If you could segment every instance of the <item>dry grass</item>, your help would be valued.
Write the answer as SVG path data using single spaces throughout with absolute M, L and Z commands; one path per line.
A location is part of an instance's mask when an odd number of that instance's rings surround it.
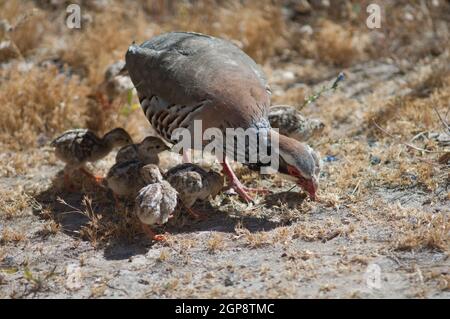
M 0 244 L 6 245 L 7 243 L 11 243 L 16 244 L 23 241 L 27 238 L 25 234 L 19 231 L 9 228 L 4 228 L 0 236 Z
M 20 192 L 17 193 L 9 191 L 0 191 L 0 210 L 1 212 L 0 219 L 3 219 L 7 221 L 12 219 L 23 213 L 31 205 L 32 201 L 30 196 L 24 193 Z
M 57 134 L 72 127 L 89 127 L 100 134 L 116 126 L 124 126 L 137 140 L 149 126 L 140 111 L 125 113 L 123 99 L 106 103 L 101 88 L 106 66 L 122 58 L 127 47 L 134 40 L 139 43 L 159 33 L 174 30 L 198 31 L 230 39 L 261 64 L 267 72 L 274 87 L 273 104 L 284 103 L 300 105 L 304 99 L 343 68 L 351 70 L 355 64 L 383 58 L 401 68 L 400 82 L 378 81 L 366 89 L 372 93 L 348 98 L 348 90 L 361 84 L 355 82 L 323 97 L 303 110 L 304 115 L 320 118 L 326 125 L 324 135 L 310 142 L 325 158 L 334 158 L 323 167 L 319 196 L 321 203 L 285 201 L 283 197 L 271 206 L 262 205 L 248 209 L 236 199 L 225 195 L 218 200 L 217 208 L 245 218 L 276 220 L 279 224 L 271 231 L 251 231 L 238 224 L 234 235 L 213 232 L 205 241 L 201 249 L 194 249 L 198 241 L 181 235 L 168 236 L 167 248 L 162 248 L 156 260 L 171 268 L 171 261 L 179 258 L 188 266 L 193 251 L 202 251 L 217 256 L 235 245 L 242 249 L 261 249 L 281 245 L 286 251 L 283 261 L 283 276 L 293 282 L 320 276 L 313 261 L 321 254 L 307 250 L 296 251 L 292 247 L 299 241 L 306 246 L 336 240 L 352 249 L 355 243 L 373 244 L 371 226 L 386 230 L 391 236 L 383 248 L 396 253 L 430 251 L 449 253 L 449 213 L 441 208 L 448 205 L 448 163 L 437 159 L 450 150 L 432 138 L 430 134 L 443 132 L 444 128 L 434 109 L 448 121 L 448 102 L 450 98 L 448 11 L 450 5 L 442 0 L 437 8 L 429 2 L 382 1 L 385 26 L 379 30 L 369 31 L 365 25 L 365 7 L 370 1 L 337 1 L 327 8 L 315 6 L 309 14 L 285 15 L 282 0 L 268 1 L 139 1 L 125 5 L 113 0 L 110 5 L 99 9 L 83 1 L 83 29 L 71 31 L 64 27 L 65 6 L 41 4 L 37 9 L 35 2 L 5 1 L 0 4 L 0 19 L 7 19 L 14 29 L 1 35 L 3 39 L 12 41 L 20 54 L 0 64 L 0 106 L 3 114 L 0 120 L 0 144 L 2 148 L 0 174 L 3 180 L 29 174 L 35 166 L 55 165 L 55 157 L 41 147 Z M 142 230 L 130 207 L 116 207 L 103 189 L 81 183 L 80 191 L 87 195 L 82 202 L 69 206 L 70 213 L 82 214 L 87 220 L 76 235 L 100 249 L 114 241 L 134 240 Z M 0 219 L 9 224 L 35 204 L 27 194 L 37 194 L 40 190 L 16 188 L 13 192 L 0 191 Z M 172 296 L 181 293 L 194 295 L 195 289 L 185 287 L 195 276 L 167 278 L 156 284 L 150 295 Z M 40 208 L 45 223 L 39 233 L 43 238 L 67 231 L 54 212 L 54 206 Z M 365 267 L 371 260 L 370 253 L 356 252 L 351 257 L 344 248 L 334 252 L 342 258 L 336 267 Z M 261 180 L 246 168 L 236 171 L 242 181 L 252 187 L 272 185 L 286 190 L 289 184 L 276 179 Z M 396 192 L 411 193 L 420 192 L 429 204 L 402 205 L 386 199 Z M 0 239 L 1 244 L 13 246 L 27 240 L 26 234 L 11 227 L 3 227 Z M 268 283 L 265 287 L 270 296 L 293 296 L 296 288 Z M 426 273 L 425 278 L 448 291 L 448 273 Z M 215 287 L 202 294 L 206 296 L 225 296 L 228 288 Z M 101 282 L 92 287 L 92 296 L 103 296 L 108 286 Z M 316 288 L 321 295 L 332 293 L 336 286 L 325 283 Z M 203 274 L 202 280 L 213 283 L 217 276 L 213 271 Z M 292 75 L 272 81 L 280 70 L 292 71 Z M 271 268 L 261 266 L 260 276 L 270 275 Z M 387 94 L 382 85 L 394 87 L 397 91 Z M 0 260 L 7 253 L 0 249 Z M 374 123 L 383 128 L 389 135 L 377 128 Z
M 83 127 L 85 123 L 85 109 L 78 107 L 86 102 L 87 87 L 80 82 L 76 77 L 70 78 L 59 72 L 57 68 L 53 66 L 46 68 L 32 66 L 30 70 L 19 72 L 15 69 L 2 71 L 2 92 L 0 96 L 0 102 L 3 112 L 0 122 L 0 132 L 1 140 L 11 148 L 17 150 L 22 150 L 28 146 L 35 146 L 39 144 L 38 137 L 43 136 L 50 137 L 63 130 L 76 127 Z
M 86 223 L 79 229 L 79 236 L 83 239 L 89 241 L 94 247 L 98 248 L 102 247 L 113 240 L 130 240 L 142 232 L 141 226 L 139 221 L 133 212 L 133 210 L 126 207 L 118 207 L 113 211 L 106 209 L 104 205 L 112 204 L 109 199 L 104 198 L 105 194 L 97 193 L 95 191 L 90 194 L 96 196 L 95 201 L 87 194 L 82 201 L 82 208 L 78 208 L 69 204 L 64 200 L 58 197 L 57 201 L 70 209 L 69 213 L 81 214 L 87 218 Z M 58 227 L 57 224 L 50 228 Z
M 238 238 L 243 238 L 243 241 L 245 246 L 253 249 L 260 248 L 271 245 L 273 241 L 270 235 L 266 232 L 250 232 L 249 230 L 238 225 L 239 226 L 235 229 L 236 235 L 237 233 Z
M 213 233 L 210 237 L 207 242 L 207 248 L 209 253 L 213 254 L 224 249 L 226 245 L 225 244 L 224 238 L 222 234 L 218 233 Z
M 0 19 L 7 20 L 12 29 L 4 34 L 4 38 L 12 41 L 18 50 L 20 58 L 24 58 L 30 55 L 35 54 L 42 44 L 44 40 L 45 36 L 48 31 L 53 29 L 49 20 L 48 14 L 44 11 L 37 8 L 31 3 L 26 1 L 2 1 L 1 8 Z
M 429 213 L 417 209 L 405 208 L 398 205 L 388 206 L 388 215 L 395 224 L 396 234 L 396 239 L 393 244 L 395 249 L 400 250 L 413 250 L 428 249 L 446 252 L 450 251 L 450 223 L 447 212 Z
M 356 62 L 361 59 L 365 46 L 364 39 L 361 38 L 354 35 L 344 27 L 329 21 L 324 21 L 318 26 L 319 30 L 316 36 L 315 42 L 316 44 L 313 51 L 317 54 L 319 60 L 337 66 L 343 67 L 348 66 L 352 63 Z
M 281 8 L 266 0 L 260 1 L 249 1 L 245 3 L 240 3 L 231 1 L 220 3 L 222 2 L 211 0 L 207 0 L 188 4 L 180 3 L 175 15 L 171 22 L 167 27 L 173 30 L 189 30 L 206 33 L 232 40 L 257 61 L 261 63 L 265 61 L 269 57 L 273 56 L 276 51 L 282 49 L 284 45 L 283 38 L 288 37 L 285 22 L 282 16 Z
M 157 259 L 157 261 L 162 262 L 163 262 L 167 261 L 170 256 L 170 254 L 168 250 L 163 248 L 164 249 L 161 249 L 160 253 Z

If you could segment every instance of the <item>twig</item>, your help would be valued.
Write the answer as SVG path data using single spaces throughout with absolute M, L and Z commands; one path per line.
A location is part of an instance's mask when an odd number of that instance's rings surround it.
M 358 189 L 361 182 L 361 179 L 363 178 L 360 178 L 357 183 L 357 184 L 353 190 L 351 194 L 352 195 L 356 194 L 355 193 Z
M 375 121 L 372 121 L 375 126 L 381 131 L 392 138 L 398 141 L 398 143 L 402 144 L 408 147 L 418 151 L 429 153 L 446 153 L 443 151 L 432 151 L 420 148 L 416 146 L 409 143 L 403 142 L 398 140 L 398 138 L 393 135 L 383 128 L 378 125 Z
M 444 126 L 447 130 L 449 132 L 450 132 L 450 128 L 448 124 L 446 122 L 441 116 L 439 112 L 435 106 L 433 106 L 434 111 L 436 112 L 440 120 Z
M 112 285 L 108 283 L 110 282 L 105 282 L 105 285 L 110 288 L 116 290 L 120 291 L 126 294 L 126 295 L 130 295 L 129 294 L 126 290 L 121 288 L 115 287 Z
M 422 131 L 424 132 L 421 132 L 414 136 L 409 142 L 411 143 L 426 133 L 428 132 L 426 131 Z
M 287 192 L 289 192 L 293 190 L 297 185 L 294 185 L 294 186 L 290 188 Z
M 324 86 L 317 92 L 312 94 L 312 95 L 305 99 L 304 103 L 299 107 L 298 106 L 298 111 L 302 110 L 304 107 L 314 102 L 318 99 L 319 99 L 322 94 L 328 91 L 336 91 L 338 87 L 338 84 L 345 79 L 345 76 L 343 72 L 340 72 L 337 77 L 333 83 L 330 87 Z

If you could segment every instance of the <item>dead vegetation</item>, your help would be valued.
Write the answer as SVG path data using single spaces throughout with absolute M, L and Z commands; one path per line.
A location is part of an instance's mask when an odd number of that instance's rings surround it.
M 229 269 L 223 266 L 217 275 L 209 269 L 199 275 L 191 264 L 200 250 L 213 260 L 234 249 L 242 249 L 241 255 L 269 251 L 282 261 L 283 268 L 272 272 L 271 265 L 257 264 L 259 271 L 247 273 L 250 279 L 264 278 L 265 297 L 295 297 L 299 282 L 308 283 L 325 275 L 320 268 L 321 257 L 339 256 L 332 266 L 344 273 L 353 267 L 366 268 L 375 253 L 382 256 L 392 252 L 400 255 L 428 253 L 449 254 L 449 160 L 448 127 L 450 91 L 449 54 L 449 3 L 442 1 L 380 1 L 383 8 L 382 29 L 370 30 L 365 26 L 367 1 L 331 1 L 332 5 L 322 6 L 311 0 L 310 11 L 300 12 L 294 1 L 283 0 L 267 1 L 137 1 L 126 5 L 114 0 L 99 6 L 83 1 L 82 30 L 68 30 L 64 24 L 65 6 L 56 2 L 3 1 L 0 5 L 0 20 L 7 21 L 12 28 L 0 31 L 1 41 L 10 41 L 14 52 L 0 60 L 0 144 L 2 148 L 0 176 L 5 184 L 18 177 L 27 177 L 58 163 L 45 145 L 60 132 L 73 127 L 88 127 L 101 134 L 115 126 L 124 126 L 138 141 L 149 126 L 140 111 L 129 108 L 129 101 L 117 100 L 106 104 L 101 89 L 105 68 L 122 57 L 131 41 L 141 42 L 154 35 L 171 30 L 197 31 L 229 39 L 263 65 L 273 89 L 273 104 L 288 103 L 298 106 L 342 71 L 350 75 L 339 90 L 329 93 L 302 109 L 303 115 L 320 118 L 327 125 L 322 136 L 310 142 L 325 162 L 320 183 L 320 203 L 312 203 L 288 192 L 292 185 L 277 178 L 261 178 L 244 168 L 237 170 L 241 180 L 251 187 L 265 186 L 277 193 L 269 198 L 257 197 L 258 205 L 248 208 L 233 196 L 222 195 L 212 203 L 213 215 L 226 230 L 213 230 L 197 241 L 195 223 L 183 216 L 167 227 L 175 231 L 155 256 L 156 266 L 164 270 L 163 280 L 151 284 L 147 296 L 261 296 L 260 292 L 234 290 Z M 118 244 L 142 242 L 142 230 L 130 206 L 117 207 L 105 189 L 99 189 L 79 177 L 80 195 L 78 202 L 69 201 L 70 195 L 62 191 L 57 177 L 50 188 L 32 180 L 19 186 L 15 184 L 0 192 L 0 266 L 11 253 L 8 249 L 36 239 L 46 241 L 63 233 L 93 246 L 99 252 Z M 449 280 L 447 271 L 430 270 L 423 273 L 424 283 L 448 292 Z M 35 236 L 13 225 L 28 216 L 30 206 L 41 221 Z M 382 73 L 373 74 L 371 61 L 398 68 L 393 76 L 381 79 Z M 110 289 L 105 278 L 91 286 L 91 297 L 103 296 Z M 67 214 L 79 215 L 84 221 L 78 229 L 68 229 L 63 220 Z M 21 270 L 26 281 L 40 291 L 44 277 Z M 318 296 L 326 296 L 339 289 L 339 284 L 323 282 L 317 289 Z M 276 278 L 281 275 L 291 284 L 283 287 L 266 278 Z M 178 264 L 188 265 L 185 276 L 176 271 Z M 253 227 L 264 221 L 274 222 L 270 227 Z M 338 242 L 331 253 L 319 250 Z M 52 200 L 50 204 L 38 197 L 44 194 Z M 0 273 L 0 286 L 8 275 Z M 348 296 L 361 296 L 359 292 L 349 291 Z

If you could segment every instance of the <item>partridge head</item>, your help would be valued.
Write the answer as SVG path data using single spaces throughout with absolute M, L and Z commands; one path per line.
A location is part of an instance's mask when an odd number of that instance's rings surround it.
M 279 135 L 279 173 L 287 179 L 294 181 L 299 186 L 308 193 L 312 201 L 317 199 L 316 193 L 319 186 L 319 177 L 321 166 L 318 154 L 313 149 L 307 145 L 299 142 L 296 140 L 283 135 Z
M 132 139 L 128 133 L 122 128 L 115 128 L 104 135 L 103 139 L 106 144 L 112 148 L 117 147 L 119 147 L 133 143 Z

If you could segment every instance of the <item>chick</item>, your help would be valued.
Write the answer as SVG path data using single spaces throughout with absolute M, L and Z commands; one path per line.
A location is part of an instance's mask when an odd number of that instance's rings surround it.
M 300 114 L 294 107 L 286 105 L 280 105 L 276 106 L 272 106 L 269 110 L 269 121 L 272 127 L 279 129 L 279 133 L 303 142 L 313 137 L 319 136 L 322 132 L 325 126 L 323 122 L 317 119 L 307 119 Z
M 133 160 L 138 160 L 143 163 L 148 164 L 159 164 L 159 153 L 170 149 L 160 138 L 153 136 L 148 136 L 140 143 L 136 144 L 132 144 L 122 147 L 118 152 L 116 156 L 116 163 L 118 163 Z
M 186 208 L 190 214 L 196 218 L 200 217 L 191 208 L 197 200 L 206 200 L 209 196 L 214 197 L 223 189 L 224 177 L 218 173 L 213 171 L 208 172 L 199 166 L 191 163 L 185 163 L 169 169 L 165 175 L 165 179 L 177 190 L 181 202 Z
M 146 164 L 138 160 L 131 160 L 117 163 L 111 167 L 107 174 L 106 179 L 107 186 L 111 189 L 116 197 L 134 198 L 141 188 L 151 183 L 159 182 L 159 176 L 154 174 L 156 174 L 152 164 Z M 158 168 L 158 174 L 161 175 L 161 174 Z
M 126 98 L 128 94 L 129 90 L 133 89 L 134 85 L 128 75 L 124 75 L 120 72 L 125 68 L 125 61 L 117 61 L 108 67 L 104 75 L 104 80 L 100 87 L 100 91 L 105 93 L 110 103 L 115 99 L 119 97 Z
M 132 139 L 128 133 L 122 128 L 115 128 L 107 133 L 101 138 L 91 131 L 86 129 L 78 129 L 68 130 L 51 142 L 51 146 L 55 147 L 55 151 L 56 157 L 66 163 L 64 178 L 66 183 L 69 181 L 70 176 L 74 170 L 79 169 L 86 174 L 94 178 L 98 182 L 103 178 L 95 176 L 84 168 L 87 162 L 94 162 L 104 157 L 115 147 L 119 147 L 133 143 Z
M 172 215 L 177 205 L 177 192 L 167 181 L 163 180 L 158 167 L 155 165 L 151 164 L 146 166 L 148 169 L 153 170 L 153 175 L 157 176 L 158 181 L 150 184 L 142 188 L 139 192 L 135 200 L 135 213 L 142 223 L 143 230 L 154 240 L 163 240 L 165 239 L 163 235 L 156 235 L 154 231 L 150 228 L 150 225 L 160 225 L 165 224 Z

